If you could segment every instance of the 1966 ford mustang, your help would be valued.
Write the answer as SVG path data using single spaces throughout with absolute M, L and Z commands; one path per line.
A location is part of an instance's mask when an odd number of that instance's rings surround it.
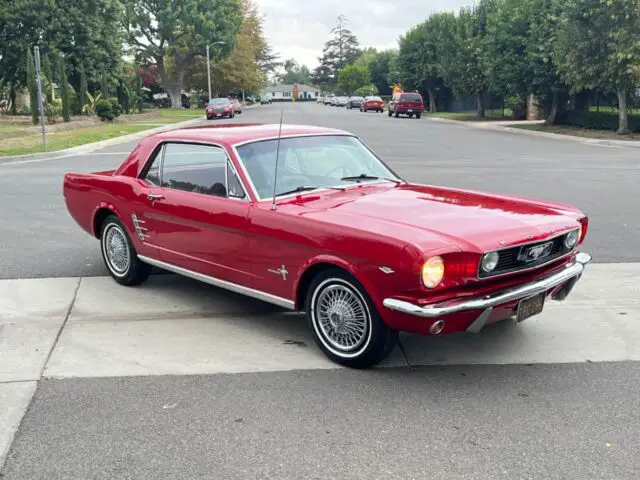
M 393 350 L 398 330 L 433 335 L 480 331 L 485 325 L 514 317 L 518 322 L 541 312 L 547 299 L 564 300 L 592 258 L 578 249 L 587 233 L 588 217 L 572 205 L 411 183 L 400 178 L 357 137 L 341 130 L 293 125 L 246 125 L 177 129 L 144 138 L 117 170 L 85 174 L 67 173 L 64 178 L 64 196 L 70 214 L 82 228 L 100 240 L 103 259 L 112 277 L 123 286 L 141 284 L 155 266 L 290 309 L 305 311 L 314 337 L 320 349 L 335 362 L 362 369 L 382 361 Z

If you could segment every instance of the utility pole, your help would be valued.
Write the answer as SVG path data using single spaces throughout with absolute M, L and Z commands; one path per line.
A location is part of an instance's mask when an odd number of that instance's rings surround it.
M 210 67 L 210 58 L 209 51 L 210 45 L 206 46 L 207 65 L 207 69 L 208 87 L 208 99 L 207 103 L 209 103 L 211 99 L 211 88 Z
M 210 102 L 212 94 L 211 89 L 211 85 L 210 64 L 210 53 L 209 55 L 210 50 L 209 50 L 212 45 L 222 45 L 226 43 L 227 42 L 222 41 L 218 41 L 213 43 L 206 46 L 207 66 L 208 89 L 208 94 L 209 100 Z
M 42 91 L 40 73 L 40 58 L 39 47 L 35 45 L 34 50 L 36 81 L 38 96 L 38 106 L 40 114 L 40 119 L 42 131 L 42 136 L 43 148 L 46 149 L 46 138 L 44 118 Z

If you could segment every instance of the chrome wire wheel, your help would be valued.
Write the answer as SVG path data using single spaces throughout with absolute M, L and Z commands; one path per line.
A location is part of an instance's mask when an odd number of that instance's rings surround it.
M 123 230 L 116 224 L 110 224 L 105 229 L 103 235 L 103 247 L 104 257 L 108 267 L 115 276 L 126 276 L 131 264 L 131 254 L 129 244 L 126 236 Z
M 371 333 L 370 316 L 366 303 L 360 294 L 348 283 L 338 279 L 330 279 L 320 285 L 316 291 L 314 302 L 314 314 L 319 332 L 328 345 L 325 345 L 338 355 L 353 356 L 357 355 L 368 343 Z

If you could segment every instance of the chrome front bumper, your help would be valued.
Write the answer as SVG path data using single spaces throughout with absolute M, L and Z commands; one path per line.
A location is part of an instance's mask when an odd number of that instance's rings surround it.
M 389 309 L 424 318 L 435 318 L 454 313 L 472 310 L 484 310 L 477 319 L 467 328 L 468 332 L 474 333 L 480 330 L 488 318 L 494 306 L 535 295 L 567 282 L 564 288 L 554 294 L 554 300 L 564 300 L 582 274 L 586 266 L 592 259 L 589 254 L 581 252 L 576 255 L 575 261 L 561 271 L 543 279 L 479 298 L 461 300 L 460 302 L 448 303 L 442 306 L 435 304 L 422 307 L 409 302 L 390 298 L 384 299 L 383 305 Z

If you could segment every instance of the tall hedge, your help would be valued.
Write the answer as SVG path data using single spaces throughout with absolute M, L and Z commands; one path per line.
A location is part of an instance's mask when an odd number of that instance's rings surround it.
M 30 106 L 33 125 L 37 125 L 39 122 L 39 113 L 38 108 L 37 89 L 35 71 L 35 64 L 33 55 L 30 48 L 27 55 L 27 80 L 28 88 L 30 96 Z
M 86 93 L 88 89 L 87 82 L 86 73 L 84 68 L 84 64 L 80 64 L 80 90 L 78 96 L 79 101 L 80 105 L 81 112 L 86 103 Z
M 70 122 L 70 109 L 69 86 L 67 79 L 65 61 L 63 55 L 59 55 L 58 60 L 58 66 L 60 86 L 61 91 L 62 109 L 62 115 L 65 122 Z

